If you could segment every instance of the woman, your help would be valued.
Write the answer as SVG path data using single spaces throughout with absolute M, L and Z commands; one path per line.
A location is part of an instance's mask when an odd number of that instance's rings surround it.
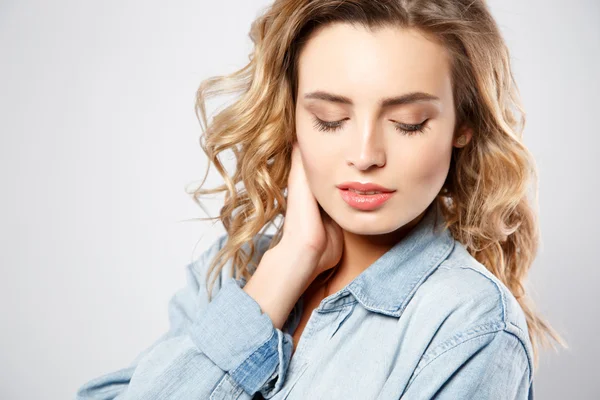
M 539 234 L 535 211 L 527 197 L 528 184 L 535 181 L 535 163 L 521 140 L 524 121 L 506 47 L 485 2 L 468 0 L 404 1 L 400 0 L 278 0 L 252 25 L 251 34 L 255 47 L 248 65 L 230 76 L 206 81 L 199 87 L 197 109 L 206 128 L 203 149 L 227 182 L 214 190 L 195 189 L 194 197 L 226 190 L 225 204 L 218 218 L 228 231 L 187 268 L 189 285 L 176 293 L 169 305 L 171 329 L 125 368 L 94 379 L 78 389 L 77 399 L 252 399 L 399 399 L 533 399 L 533 381 L 539 342 L 549 344 L 546 334 L 563 345 L 563 340 L 536 314 L 522 285 L 536 252 Z M 208 126 L 204 106 L 207 93 L 241 92 L 237 100 L 218 114 Z M 239 165 L 231 178 L 217 157 L 226 149 L 234 150 Z M 278 216 L 286 216 L 274 235 L 261 234 Z

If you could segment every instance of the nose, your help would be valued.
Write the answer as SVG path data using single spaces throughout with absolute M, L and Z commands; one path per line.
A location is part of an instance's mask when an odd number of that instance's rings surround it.
M 358 135 L 352 138 L 348 148 L 347 165 L 354 166 L 360 170 L 366 170 L 370 168 L 374 165 L 378 167 L 385 165 L 385 158 L 386 158 L 383 138 L 382 136 L 383 132 L 379 132 L 377 125 L 374 123 L 368 123 L 362 128 Z

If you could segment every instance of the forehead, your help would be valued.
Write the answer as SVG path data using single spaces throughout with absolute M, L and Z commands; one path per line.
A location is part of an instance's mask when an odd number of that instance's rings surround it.
M 446 49 L 421 31 L 396 27 L 384 27 L 372 32 L 366 28 L 343 23 L 334 23 L 324 27 L 312 35 L 299 56 L 298 79 L 300 92 L 315 90 L 329 90 L 348 95 L 357 101 L 362 100 L 368 102 L 387 95 L 397 95 L 404 92 L 425 91 L 443 98 L 448 96 L 451 90 L 450 65 Z

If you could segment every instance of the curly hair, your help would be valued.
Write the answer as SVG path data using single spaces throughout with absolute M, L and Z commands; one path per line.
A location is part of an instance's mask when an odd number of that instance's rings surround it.
M 200 144 L 208 159 L 224 178 L 224 184 L 212 189 L 202 189 L 209 169 L 200 186 L 189 193 L 198 204 L 201 195 L 225 191 L 225 200 L 219 216 L 208 218 L 222 221 L 228 236 L 226 243 L 212 261 L 207 276 L 210 297 L 216 276 L 209 284 L 208 278 L 214 270 L 220 271 L 228 261 L 232 260 L 236 277 L 250 278 L 256 249 L 254 239 L 272 224 L 278 227 L 268 248 L 275 246 L 281 239 L 283 224 L 275 225 L 276 219 L 285 215 L 287 182 L 295 133 L 294 116 L 297 81 L 298 58 L 303 46 L 318 29 L 330 23 L 345 23 L 362 26 L 372 30 L 386 26 L 418 29 L 429 34 L 447 50 L 451 60 L 451 78 L 458 125 L 467 124 L 474 132 L 469 146 L 453 149 L 449 173 L 443 186 L 435 200 L 444 214 L 447 228 L 475 259 L 484 265 L 510 289 L 525 313 L 534 353 L 534 366 L 538 364 L 538 342 L 555 347 L 548 336 L 566 348 L 566 342 L 537 312 L 523 285 L 539 246 L 537 169 L 533 158 L 521 139 L 526 117 L 511 69 L 509 51 L 484 0 L 276 0 L 253 21 L 249 35 L 254 45 L 247 65 L 232 74 L 205 79 L 197 89 L 195 111 L 204 132 Z M 227 93 L 237 94 L 233 102 L 215 114 L 209 125 L 204 105 L 208 97 Z M 218 158 L 224 150 L 233 150 L 237 168 L 231 177 Z M 533 202 L 528 197 L 528 189 L 534 184 Z

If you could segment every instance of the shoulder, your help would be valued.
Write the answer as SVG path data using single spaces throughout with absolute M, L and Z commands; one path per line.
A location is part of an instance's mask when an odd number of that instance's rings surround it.
M 433 340 L 431 350 L 434 352 L 484 335 L 499 334 L 510 336 L 521 345 L 530 368 L 533 366 L 533 354 L 525 314 L 517 300 L 505 284 L 482 264 L 472 257 L 460 242 L 455 241 L 454 249 L 421 286 L 413 299 L 423 307 L 429 309 L 441 322 Z

